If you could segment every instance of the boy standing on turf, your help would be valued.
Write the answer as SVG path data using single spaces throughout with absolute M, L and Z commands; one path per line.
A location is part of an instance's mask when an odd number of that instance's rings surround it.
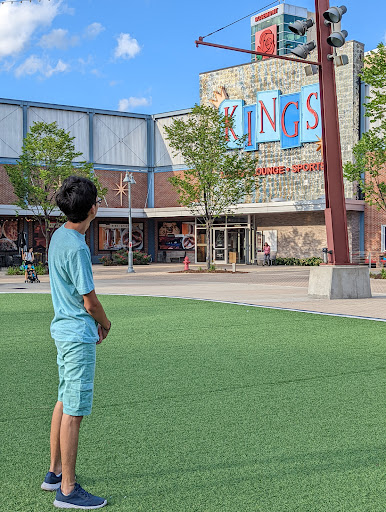
M 86 492 L 75 480 L 75 471 L 80 423 L 83 416 L 91 414 L 96 354 L 96 344 L 100 344 L 110 331 L 111 325 L 95 293 L 92 271 L 90 251 L 85 242 L 85 234 L 91 222 L 96 216 L 100 202 L 97 197 L 97 190 L 94 184 L 86 178 L 71 176 L 65 180 L 56 197 L 57 205 L 69 220 L 56 231 L 52 237 L 49 249 L 50 284 L 54 309 L 54 318 L 51 324 L 51 333 L 57 348 L 57 360 L 59 372 L 59 384 L 58 399 L 53 412 L 50 437 L 51 459 L 50 468 L 40 488 L 50 491 L 57 490 L 54 505 L 58 508 L 98 509 L 107 504 L 106 500 Z

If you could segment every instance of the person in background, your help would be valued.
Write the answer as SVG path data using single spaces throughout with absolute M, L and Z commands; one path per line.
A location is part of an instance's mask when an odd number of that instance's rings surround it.
M 266 242 L 265 241 L 263 249 L 264 255 L 264 260 L 263 265 L 268 264 L 266 265 L 270 265 L 271 262 L 270 257 L 270 247 L 268 243 Z
M 27 278 L 26 278 L 25 282 L 29 281 L 30 282 L 35 282 L 33 281 L 40 282 L 38 278 L 33 264 L 29 262 L 28 263 L 26 267 L 26 274 Z
M 26 282 L 28 277 L 27 274 L 27 270 L 29 262 L 32 265 L 34 261 L 34 256 L 33 249 L 31 246 L 28 251 L 24 252 L 23 250 L 22 253 L 22 259 L 24 267 L 25 273 L 25 280 Z
M 27 252 L 23 252 L 22 250 L 22 258 L 24 265 L 27 265 L 29 261 L 32 264 L 34 261 L 34 256 L 33 249 L 31 246 Z

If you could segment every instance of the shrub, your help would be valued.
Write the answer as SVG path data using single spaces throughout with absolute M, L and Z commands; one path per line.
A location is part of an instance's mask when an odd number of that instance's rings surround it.
M 151 264 L 151 256 L 143 252 L 138 251 L 134 251 L 133 254 L 133 263 L 137 265 L 148 265 L 150 262 Z
M 110 256 L 103 256 L 100 258 L 100 262 L 105 266 L 110 266 L 114 265 L 114 263 Z
M 125 249 L 121 249 L 112 254 L 112 259 L 108 256 L 101 256 L 101 262 L 105 265 L 128 265 L 128 251 Z M 133 251 L 133 265 L 148 265 L 151 261 L 151 256 L 143 252 L 139 251 Z
M 7 268 L 7 270 L 6 274 L 9 275 L 24 275 L 25 271 L 20 269 L 19 267 L 11 266 Z
M 8 275 L 23 275 L 24 277 L 25 272 L 24 268 L 20 268 L 19 266 L 9 266 L 6 273 Z M 47 271 L 47 267 L 40 263 L 36 265 L 35 266 L 35 271 L 37 275 L 44 275 L 48 273 Z
M 318 257 L 300 258 L 302 259 L 291 257 L 286 258 L 278 257 L 276 259 L 276 264 L 279 265 L 284 265 L 295 266 L 293 265 L 302 266 L 318 266 L 323 262 L 322 258 Z
M 113 253 L 112 258 L 113 262 L 117 265 L 127 265 L 128 263 L 128 251 L 125 249 L 121 249 Z
M 48 269 L 47 266 L 42 264 L 43 263 L 40 263 L 35 266 L 35 270 L 38 276 L 39 275 L 44 275 L 48 273 Z

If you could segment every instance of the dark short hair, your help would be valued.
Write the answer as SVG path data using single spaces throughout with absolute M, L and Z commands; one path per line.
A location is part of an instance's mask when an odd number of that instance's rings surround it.
M 92 206 L 96 204 L 97 194 L 97 189 L 93 182 L 89 179 L 77 176 L 70 176 L 64 180 L 62 185 L 56 196 L 56 203 L 60 210 L 67 216 L 68 220 L 74 223 L 80 223 L 86 219 Z

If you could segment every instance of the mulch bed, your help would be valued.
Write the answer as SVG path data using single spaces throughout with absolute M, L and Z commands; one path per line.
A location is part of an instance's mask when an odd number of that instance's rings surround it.
M 244 274 L 249 272 L 239 271 L 234 272 L 226 270 L 209 270 L 204 269 L 200 270 L 190 270 L 172 271 L 168 273 L 190 273 L 194 274 L 203 273 L 212 274 L 216 273 L 231 274 Z
M 384 279 L 386 278 L 382 277 L 382 274 L 378 273 L 380 274 L 370 273 L 370 278 L 375 279 Z

